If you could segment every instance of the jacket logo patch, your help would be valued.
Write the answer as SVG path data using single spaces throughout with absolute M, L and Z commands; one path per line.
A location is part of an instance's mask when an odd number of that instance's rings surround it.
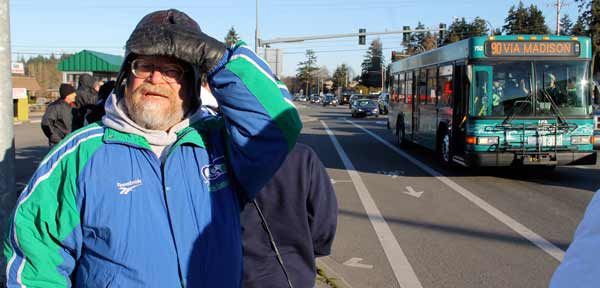
M 138 187 L 142 185 L 142 183 L 141 179 L 138 179 L 123 183 L 117 183 L 117 187 L 120 191 L 119 195 L 127 195 L 131 192 Z
M 215 158 L 211 162 L 211 163 L 202 167 L 201 172 L 205 182 L 207 182 L 215 180 L 219 178 L 227 173 L 227 168 L 224 162 L 224 158 L 223 156 Z

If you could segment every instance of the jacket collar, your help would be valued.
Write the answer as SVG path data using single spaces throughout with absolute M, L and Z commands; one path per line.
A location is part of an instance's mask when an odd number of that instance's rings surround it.
M 173 148 L 181 145 L 188 144 L 203 148 L 206 148 L 204 139 L 207 137 L 208 127 L 209 127 L 219 123 L 214 120 L 204 120 L 206 121 L 201 121 L 183 129 L 177 133 L 177 139 L 173 146 Z M 149 143 L 144 137 L 135 134 L 122 132 L 106 126 L 102 140 L 106 143 L 115 143 L 151 150 L 151 147 Z

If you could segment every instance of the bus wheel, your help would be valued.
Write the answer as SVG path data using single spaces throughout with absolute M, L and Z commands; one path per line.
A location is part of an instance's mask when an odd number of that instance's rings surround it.
M 452 156 L 450 146 L 450 138 L 449 134 L 446 130 L 439 139 L 439 142 L 437 146 L 438 148 L 438 156 L 441 162 L 442 162 L 446 165 L 451 165 L 452 163 Z
M 404 124 L 402 120 L 402 123 L 400 118 L 397 123 L 397 131 L 396 135 L 397 141 L 398 146 L 402 147 L 406 147 L 405 130 Z

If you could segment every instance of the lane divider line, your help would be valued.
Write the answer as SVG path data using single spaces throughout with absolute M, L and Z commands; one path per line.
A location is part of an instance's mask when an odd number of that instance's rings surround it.
M 439 172 L 428 166 L 419 160 L 410 155 L 376 134 L 350 120 L 345 120 L 349 123 L 365 132 L 395 152 L 438 180 L 445 184 L 468 200 L 517 233 L 526 239 L 560 262 L 563 260 L 565 252 L 541 236 L 490 204 L 450 179 L 444 176 Z
M 375 203 L 365 184 L 338 140 L 325 122 L 321 120 L 320 121 L 329 136 L 343 163 L 356 189 L 358 195 L 378 238 L 398 283 L 403 288 L 422 288 L 423 286 L 416 275 L 405 254 L 384 218 Z

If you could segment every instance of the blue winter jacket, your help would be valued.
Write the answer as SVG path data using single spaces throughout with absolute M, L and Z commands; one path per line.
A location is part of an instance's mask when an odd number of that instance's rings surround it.
M 146 139 L 141 136 L 120 132 L 98 123 L 92 124 L 70 134 L 47 155 L 20 196 L 11 221 L 10 230 L 4 242 L 4 254 L 8 263 L 6 271 L 9 287 L 240 287 L 242 279 L 242 249 L 239 218 L 240 204 L 256 194 L 277 170 L 294 144 L 301 128 L 298 114 L 289 100 L 285 86 L 274 77 L 268 66 L 240 42 L 226 54 L 216 70 L 209 77 L 210 84 L 223 112 L 223 117 L 206 117 L 179 132 L 163 164 L 152 151 Z

